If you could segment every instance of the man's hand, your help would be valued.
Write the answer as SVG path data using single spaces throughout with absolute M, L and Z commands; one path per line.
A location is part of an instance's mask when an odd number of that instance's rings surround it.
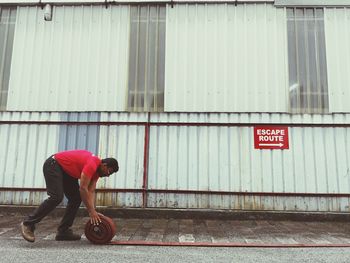
M 95 210 L 93 211 L 89 214 L 90 218 L 90 220 L 91 224 L 95 225 L 99 225 L 100 222 L 101 224 L 101 220 L 99 216 L 101 214 L 97 213 Z

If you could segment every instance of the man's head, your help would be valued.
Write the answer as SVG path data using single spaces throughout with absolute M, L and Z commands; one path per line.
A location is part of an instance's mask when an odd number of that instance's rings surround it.
M 111 175 L 112 173 L 116 173 L 119 169 L 118 161 L 116 159 L 112 158 L 106 158 L 101 160 L 101 163 L 99 171 L 100 177 L 107 177 Z

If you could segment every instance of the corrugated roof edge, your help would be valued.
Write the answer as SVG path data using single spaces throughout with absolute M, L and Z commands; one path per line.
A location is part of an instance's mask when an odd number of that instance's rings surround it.
M 169 3 L 173 4 L 182 3 L 231 3 L 235 4 L 246 3 L 274 3 L 274 0 L 173 0 L 175 1 L 169 0 L 84 0 L 86 1 L 78 0 L 41 0 L 43 1 L 37 0 L 0 0 L 0 4 L 23 5 L 33 5 L 54 4 L 52 5 L 59 4 L 68 4 L 66 5 L 72 4 L 76 5 L 77 4 L 131 4 L 135 3 L 139 4 L 146 3 L 144 4 L 151 3 Z
M 280 7 L 337 7 L 341 7 L 350 6 L 350 1 L 348 0 L 275 0 L 275 6 Z

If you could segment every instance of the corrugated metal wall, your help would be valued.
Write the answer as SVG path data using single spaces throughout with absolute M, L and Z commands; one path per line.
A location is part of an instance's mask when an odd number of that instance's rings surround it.
M 286 15 L 285 10 L 276 8 L 271 4 L 241 4 L 236 6 L 232 4 L 190 4 L 186 5 L 176 5 L 172 8 L 168 5 L 167 16 L 165 95 L 165 111 L 244 112 L 288 112 L 287 94 L 288 80 L 286 29 Z
M 287 80 L 286 16 L 284 10 L 276 8 L 271 4 L 198 4 L 167 6 L 166 33 L 165 86 L 165 111 L 276 112 L 288 112 Z M 122 5 L 107 8 L 103 6 L 54 6 L 53 11 L 53 20 L 50 22 L 43 19 L 43 10 L 39 7 L 19 7 L 16 26 L 8 102 L 7 110 L 40 111 L 125 111 L 128 87 L 128 57 L 130 22 L 130 7 Z
M 350 139 L 349 114 L 325 115 L 252 114 L 150 114 L 150 122 L 147 189 L 166 190 L 189 190 L 237 192 L 237 195 L 215 195 L 183 193 L 147 193 L 147 206 L 158 207 L 257 209 L 332 211 L 349 211 L 348 197 L 331 197 L 303 196 L 307 194 L 347 194 L 350 190 L 350 174 L 349 159 Z M 61 136 L 60 129 L 62 125 L 80 126 L 76 121 L 96 121 L 96 114 L 63 114 L 2 113 L 0 128 L 0 187 L 39 188 L 45 187 L 41 169 L 43 161 L 51 154 L 57 151 Z M 120 162 L 120 172 L 110 178 L 99 180 L 98 189 L 132 189 L 140 191 L 126 193 L 107 192 L 98 194 L 97 205 L 129 206 L 134 207 L 143 205 L 142 198 L 145 128 L 148 118 L 148 114 L 102 113 L 99 118 L 103 124 L 99 128 L 98 156 L 115 156 Z M 277 123 L 289 125 L 289 150 L 255 150 L 253 141 L 253 124 Z M 44 196 L 41 192 L 17 192 L 9 190 L 1 193 L 2 203 L 38 204 Z M 39 124 L 3 123 L 7 121 L 21 121 L 56 121 L 65 123 Z M 80 135 L 74 131 L 65 133 L 65 140 L 71 140 Z M 297 196 L 274 196 L 273 193 L 293 193 Z M 256 196 L 256 193 L 271 193 L 266 196 Z M 88 129 L 96 128 L 96 124 L 88 125 Z M 230 126 L 218 126 L 223 123 Z M 67 119 L 73 123 L 67 124 Z
M 152 127 L 151 131 L 150 148 L 149 187 L 157 189 L 184 189 L 218 191 L 257 192 L 310 193 L 350 193 L 350 178 L 348 150 L 350 146 L 350 129 L 346 128 L 298 127 L 289 128 L 290 144 L 290 150 L 254 150 L 254 142 L 253 129 L 249 127 L 182 127 Z
M 327 53 L 328 80 L 330 93 L 330 107 L 333 112 L 350 112 L 350 106 L 349 102 L 350 94 L 350 74 L 349 76 L 350 67 L 350 8 L 326 8 L 325 13 L 326 47 Z
M 286 8 L 276 8 L 272 4 L 254 3 L 237 4 L 189 4 L 167 5 L 166 14 L 165 111 L 190 112 L 289 112 L 288 85 L 288 66 Z M 127 107 L 128 77 L 128 56 L 130 36 L 130 5 L 105 6 L 53 6 L 53 21 L 45 21 L 43 11 L 40 7 L 18 7 L 7 106 L 7 110 L 40 111 L 125 111 Z M 349 8 L 325 8 L 325 28 L 327 65 L 329 84 L 330 112 L 350 112 L 349 103 L 350 95 L 346 88 L 349 82 L 347 71 L 350 66 L 349 37 L 350 19 Z
M 6 108 L 7 99 L 9 82 L 10 71 L 11 59 L 12 55 L 13 39 L 15 25 L 16 15 L 16 7 L 8 8 L 2 8 L 0 5 L 0 110 L 5 110 Z
M 307 115 L 267 114 L 220 114 L 214 115 L 207 114 L 190 115 L 182 114 L 183 119 L 180 115 L 157 115 L 153 121 L 168 122 L 197 122 L 202 119 L 204 126 L 159 126 L 151 127 L 149 176 L 149 188 L 208 190 L 215 191 L 264 192 L 304 193 L 350 193 L 350 171 L 348 151 L 350 147 L 350 127 L 322 127 L 322 125 L 328 123 L 332 125 L 349 123 L 349 115 Z M 289 150 L 258 150 L 254 149 L 253 127 L 231 127 L 205 126 L 205 123 L 231 123 L 236 121 L 241 124 L 258 123 L 299 124 L 304 123 L 305 127 L 289 127 Z M 317 127 L 307 127 L 311 124 L 322 124 Z M 168 120 L 169 116 L 177 119 Z
M 9 92 L 7 110 L 38 111 L 118 111 L 126 109 L 128 57 L 129 23 L 129 6 L 110 6 L 107 10 L 103 5 L 98 6 L 53 6 L 53 21 L 45 21 L 43 10 L 39 7 L 18 7 L 18 11 L 15 32 Z
M 141 189 L 143 181 L 144 129 L 143 125 L 119 125 L 113 126 L 79 125 L 79 122 L 96 122 L 96 114 L 76 113 L 17 113 L 1 112 L 0 117 L 1 122 L 40 121 L 44 124 L 0 123 L 0 187 L 21 188 L 45 188 L 45 182 L 42 173 L 42 165 L 47 157 L 60 150 L 79 148 L 92 150 L 97 142 L 97 149 L 94 153 L 104 158 L 110 156 L 117 158 L 120 165 L 120 170 L 117 175 L 108 179 L 101 179 L 98 183 L 98 188 L 122 188 Z M 21 190 L 21 194 L 15 191 L 2 191 L 0 197 L 1 203 L 12 204 L 38 204 L 45 196 L 44 194 Z M 119 193 L 98 195 L 98 203 L 117 204 L 121 206 L 139 206 L 142 199 L 136 193 Z M 122 115 L 101 113 L 100 119 L 112 121 L 114 117 L 121 121 L 137 122 L 145 121 L 145 115 L 127 114 Z M 50 122 L 62 122 L 62 125 L 56 124 L 50 124 Z

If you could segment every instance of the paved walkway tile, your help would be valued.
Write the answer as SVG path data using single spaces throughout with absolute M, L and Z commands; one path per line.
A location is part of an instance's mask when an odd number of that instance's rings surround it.
M 112 241 L 129 241 L 160 242 L 171 243 L 175 242 L 196 243 L 209 243 L 216 244 L 227 243 L 293 245 L 298 244 L 319 245 L 350 244 L 350 223 L 342 222 L 314 222 L 259 220 L 237 220 L 165 219 L 137 219 L 113 218 L 117 228 L 117 233 Z M 22 239 L 19 230 L 19 225 L 23 217 L 16 215 L 4 215 L 0 214 L 0 239 Z M 36 240 L 54 240 L 56 230 L 61 218 L 51 217 L 47 217 L 42 222 L 37 225 L 36 236 Z M 72 230 L 82 234 L 84 233 L 84 227 L 89 218 L 87 217 L 77 217 Z

